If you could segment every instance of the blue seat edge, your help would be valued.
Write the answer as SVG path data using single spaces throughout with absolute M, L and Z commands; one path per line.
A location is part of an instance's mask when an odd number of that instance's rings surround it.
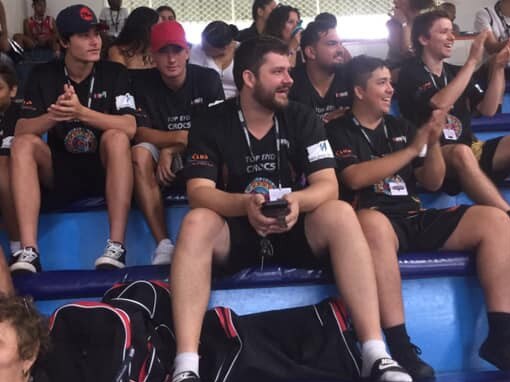
M 98 297 L 102 296 L 106 290 L 116 283 L 143 279 L 162 280 L 167 278 L 169 273 L 169 266 L 152 266 L 148 265 L 128 267 L 118 270 L 105 271 L 87 270 L 67 270 L 49 271 L 36 274 L 25 274 L 14 277 L 14 284 L 19 294 L 32 296 L 37 300 L 50 300 Z M 329 272 L 321 269 L 301 269 L 274 266 L 261 269 L 257 267 L 243 270 L 231 276 L 215 278 L 212 288 L 216 290 L 226 289 L 261 288 L 268 287 L 328 283 L 332 283 L 332 278 Z M 474 264 L 469 253 L 465 252 L 423 252 L 421 253 L 407 253 L 399 255 L 399 264 L 403 279 L 474 275 Z

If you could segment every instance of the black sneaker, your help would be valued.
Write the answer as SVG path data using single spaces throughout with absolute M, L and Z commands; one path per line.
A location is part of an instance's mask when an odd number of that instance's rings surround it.
M 486 339 L 480 348 L 479 353 L 480 357 L 490 363 L 494 365 L 499 369 L 505 371 L 510 371 L 510 343 L 501 341 L 493 341 Z
M 172 382 L 200 382 L 200 378 L 194 372 L 188 371 L 187 371 L 179 373 L 172 378 Z
M 96 259 L 95 264 L 95 269 L 120 269 L 125 267 L 125 262 L 126 250 L 121 243 L 115 242 L 108 240 L 102 256 Z
M 422 353 L 420 348 L 410 342 L 409 345 L 404 348 L 392 352 L 393 359 L 397 361 L 401 366 L 407 370 L 414 380 L 426 379 L 430 379 L 435 377 L 435 373 L 433 368 L 419 357 Z
M 380 358 L 374 362 L 371 371 L 369 380 L 372 382 L 380 382 L 385 380 L 385 374 L 388 372 L 398 373 L 397 381 L 412 381 L 412 378 L 408 372 L 403 368 L 394 360 L 390 358 Z
M 39 256 L 39 254 L 35 248 L 31 247 L 25 247 L 14 253 L 11 258 L 9 266 L 12 275 L 16 275 L 26 273 L 37 273 L 42 271 Z

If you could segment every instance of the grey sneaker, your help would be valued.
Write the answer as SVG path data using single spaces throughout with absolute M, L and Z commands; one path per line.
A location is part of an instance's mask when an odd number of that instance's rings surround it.
M 96 259 L 95 264 L 95 269 L 121 269 L 125 267 L 125 262 L 126 250 L 121 243 L 115 242 L 108 240 L 102 256 Z

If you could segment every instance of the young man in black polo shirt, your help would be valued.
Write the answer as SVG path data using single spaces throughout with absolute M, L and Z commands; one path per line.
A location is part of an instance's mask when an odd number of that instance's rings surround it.
M 186 147 L 188 134 L 193 118 L 210 104 L 224 99 L 223 87 L 219 75 L 214 70 L 186 63 L 189 57 L 189 50 L 183 27 L 177 21 L 167 21 L 154 25 L 151 34 L 151 47 L 156 68 L 144 71 L 133 79 L 133 87 L 137 104 L 141 110 L 138 114 L 138 127 L 132 152 L 134 165 L 135 195 L 157 244 L 152 260 L 152 264 L 169 264 L 173 246 L 168 235 L 160 186 L 168 186 L 174 181 L 179 167 L 175 164 L 182 163 L 181 154 Z
M 354 212 L 348 204 L 338 200 L 338 189 L 334 171 L 334 157 L 320 121 L 310 110 L 288 100 L 288 93 L 292 83 L 287 46 L 280 40 L 268 37 L 260 37 L 241 44 L 235 54 L 234 77 L 241 96 L 209 109 L 202 117 L 193 122 L 185 171 L 189 201 L 193 209 L 185 218 L 182 224 L 173 259 L 170 279 L 177 346 L 174 381 L 187 382 L 198 381 L 198 347 L 200 331 L 210 292 L 211 268 L 214 263 L 233 273 L 245 267 L 276 262 L 296 266 L 317 265 L 326 263 L 325 254 L 329 254 L 338 287 L 350 310 L 362 347 L 363 361 L 362 376 L 378 381 L 411 381 L 410 377 L 387 355 L 380 331 L 375 280 L 369 250 Z M 270 217 L 264 215 L 265 201 L 285 200 L 289 205 Z M 308 185 L 304 188 L 299 186 L 300 173 L 306 175 Z
M 91 9 L 83 5 L 73 5 L 61 11 L 56 20 L 65 54 L 64 60 L 41 65 L 34 69 L 27 83 L 22 116 L 16 127 L 16 136 L 11 150 L 12 186 L 20 230 L 22 249 L 12 258 L 11 271 L 39 272 L 41 268 L 37 244 L 37 225 L 41 196 L 40 185 L 46 190 L 49 200 L 64 203 L 86 196 L 105 195 L 107 204 L 110 226 L 110 236 L 103 254 L 95 262 L 96 268 L 122 268 L 125 264 L 124 236 L 131 200 L 133 179 L 130 146 L 130 139 L 134 136 L 136 128 L 134 98 L 129 92 L 127 71 L 119 64 L 100 61 L 101 39 L 99 32 L 102 27 Z M 47 132 L 49 137 L 47 145 L 40 137 Z
M 277 5 L 276 0 L 254 0 L 252 7 L 252 13 L 253 21 L 252 25 L 248 28 L 241 30 L 238 35 L 236 39 L 237 41 L 242 42 L 252 38 L 257 37 L 263 33 L 268 16 Z
M 350 107 L 351 99 L 345 77 L 345 71 L 343 67 L 345 49 L 342 45 L 335 28 L 330 23 L 315 21 L 308 24 L 307 28 L 301 34 L 301 47 L 306 59 L 305 65 L 294 68 L 291 74 L 294 81 L 289 97 L 293 100 L 307 105 L 313 108 L 318 116 L 326 123 L 342 115 Z
M 390 71 L 380 59 L 361 56 L 353 59 L 349 75 L 353 82 L 353 111 L 328 126 L 328 135 L 337 159 L 337 177 L 343 187 L 342 197 L 354 202 L 364 232 L 369 244 L 375 265 L 380 304 L 381 322 L 391 354 L 416 379 L 433 376 L 433 369 L 419 358 L 405 328 L 399 268 L 396 251 L 465 250 L 476 250 L 478 276 L 485 294 L 489 324 L 489 335 L 480 350 L 480 356 L 503 370 L 510 370 L 510 284 L 507 277 L 510 272 L 510 221 L 504 212 L 494 207 L 484 206 L 459 206 L 443 210 L 433 209 L 424 210 L 416 193 L 417 180 L 425 189 L 436 190 L 441 186 L 445 172 L 445 166 L 440 146 L 440 137 L 443 131 L 446 112 L 438 109 L 418 130 L 406 120 L 388 115 L 393 94 Z
M 498 191 L 494 183 L 503 180 L 510 172 L 510 137 L 500 137 L 483 142 L 476 139 L 471 129 L 471 119 L 474 112 L 491 117 L 496 112 L 505 88 L 505 69 L 510 57 L 510 48 L 503 49 L 492 59 L 489 72 L 491 73 L 486 91 L 473 81 L 473 74 L 483 55 L 483 47 L 488 31 L 482 32 L 474 41 L 464 67 L 457 67 L 444 62 L 451 54 L 455 38 L 451 21 L 443 11 L 433 11 L 418 16 L 413 23 L 412 39 L 417 58 L 408 61 L 402 67 L 397 88 L 400 109 L 403 116 L 419 126 L 428 119 L 433 109 L 439 108 L 448 110 L 445 127 L 441 136 L 442 149 L 447 169 L 446 177 L 443 189 L 449 193 L 456 194 L 462 190 L 476 203 L 498 207 L 505 211 L 510 211 L 510 206 Z

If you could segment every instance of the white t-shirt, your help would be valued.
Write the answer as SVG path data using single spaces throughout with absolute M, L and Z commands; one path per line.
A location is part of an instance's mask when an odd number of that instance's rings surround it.
M 128 16 L 128 11 L 126 8 L 122 8 L 118 11 L 110 9 L 108 6 L 102 9 L 100 14 L 99 19 L 107 24 L 109 28 L 106 32 L 109 36 L 117 37 L 121 31 Z
M 205 54 L 205 53 L 202 49 L 201 45 L 197 44 L 192 46 L 190 53 L 189 63 L 193 64 L 208 68 L 214 69 L 220 76 L 222 83 L 226 99 L 234 97 L 238 94 L 237 88 L 236 88 L 233 75 L 233 59 L 228 67 L 223 70 L 219 68 L 213 59 Z
M 510 17 L 503 17 L 504 23 L 501 19 L 495 10 L 495 6 L 491 6 L 478 11 L 475 17 L 474 28 L 475 32 L 480 32 L 488 28 L 490 28 L 498 41 L 504 41 L 510 37 Z

